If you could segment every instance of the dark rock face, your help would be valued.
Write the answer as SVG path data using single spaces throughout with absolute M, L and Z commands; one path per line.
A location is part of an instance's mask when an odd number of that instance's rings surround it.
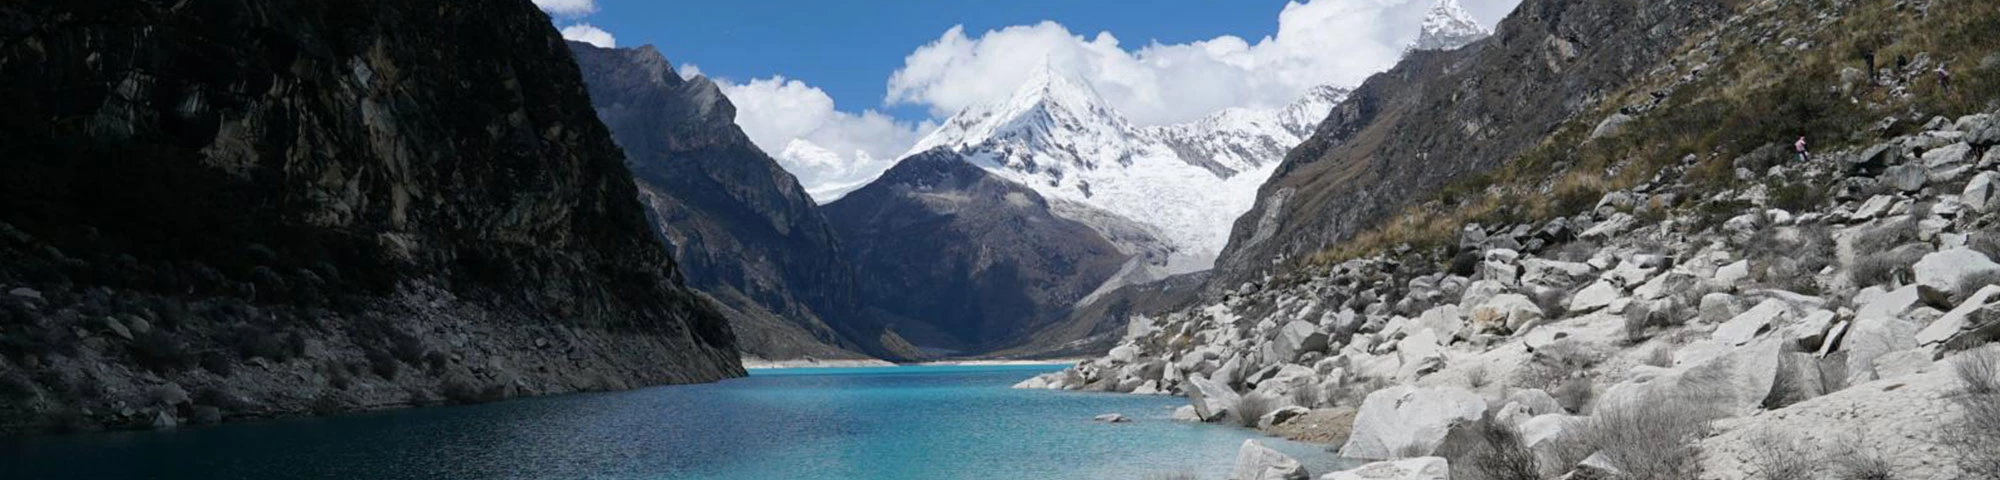
M 846 263 L 833 230 L 793 176 L 753 144 L 734 123 L 735 109 L 714 83 L 703 77 L 683 81 L 663 55 L 649 46 L 632 49 L 606 49 L 571 41 L 569 45 L 585 78 L 598 114 L 625 152 L 643 200 L 691 286 L 704 291 L 723 304 L 745 353 L 767 359 L 860 358 L 863 352 L 896 359 L 914 354 L 883 341 L 883 331 L 860 318 L 851 265 Z
M 0 6 L 0 149 L 0 274 L 0 403 L 0 430 L 172 424 L 712 380 L 741 374 L 733 335 L 716 309 L 685 287 L 649 226 L 619 149 L 593 113 L 579 74 L 549 19 L 527 1 L 90 1 L 16 2 Z
M 998 178 L 948 151 L 936 150 L 908 157 L 871 184 L 823 207 L 866 281 L 862 284 L 863 299 L 883 317 L 895 319 L 891 327 L 918 345 L 954 353 L 977 353 L 1022 343 L 1028 335 L 1064 317 L 1070 308 L 1116 272 L 1128 257 L 1090 227 L 1052 214 L 1050 204 L 1033 190 Z
M 1290 152 L 1273 177 L 1260 190 L 1255 208 L 1237 220 L 1208 290 L 1216 291 L 1254 280 L 1366 229 L 1421 197 L 1408 193 L 1432 191 L 1459 179 L 1491 169 L 1541 141 L 1556 126 L 1664 62 L 1690 35 L 1713 27 L 1731 11 L 1728 0 L 1619 1 L 1526 0 L 1500 25 L 1495 35 L 1455 51 L 1413 51 L 1392 70 L 1370 77 L 1322 123 L 1312 138 Z

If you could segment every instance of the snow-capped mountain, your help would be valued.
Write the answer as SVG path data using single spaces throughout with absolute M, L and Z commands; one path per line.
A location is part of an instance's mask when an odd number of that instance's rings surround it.
M 1419 38 L 1409 47 L 1413 50 L 1452 50 L 1491 35 L 1491 31 L 1483 26 L 1455 0 L 1439 0 L 1427 14 L 1423 22 Z
M 1228 109 L 1187 124 L 1135 127 L 1099 96 L 1088 82 L 1046 66 L 1004 101 L 970 107 L 951 118 L 911 150 L 911 155 L 943 148 L 1002 178 L 1029 187 L 1058 205 L 1058 214 L 1128 239 L 1135 224 L 1157 241 L 1150 245 L 1125 245 L 1147 265 L 1137 281 L 1169 274 L 1208 269 L 1226 241 L 1233 220 L 1252 206 L 1257 188 L 1268 178 L 1287 150 L 1303 141 L 1348 91 L 1330 87 L 1313 88 L 1303 99 L 1282 109 Z

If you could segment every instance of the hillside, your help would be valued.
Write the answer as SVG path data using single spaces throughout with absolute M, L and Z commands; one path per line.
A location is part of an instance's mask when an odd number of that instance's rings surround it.
M 650 218 L 674 255 L 689 285 L 715 298 L 729 318 L 744 355 L 768 360 L 906 358 L 916 353 L 898 346 L 900 339 L 862 319 L 857 278 L 831 227 L 794 177 L 761 150 L 734 124 L 736 109 L 713 82 L 700 76 L 684 81 L 664 56 L 650 46 L 633 49 L 607 49 L 569 41 L 598 114 L 626 155 Z
M 1350 459 L 1381 460 L 1364 471 L 1448 464 L 1452 478 L 1993 478 L 2000 364 L 1994 297 L 2000 290 L 2000 226 L 1993 184 L 2000 179 L 2000 40 L 2000 5 L 1978 1 L 1597 2 L 1529 0 L 1490 38 L 1446 55 L 1414 54 L 1361 87 L 1280 170 L 1258 215 L 1239 221 L 1225 271 L 1202 303 L 1135 324 L 1107 355 L 1017 386 L 1186 395 L 1183 420 L 1227 422 L 1334 443 Z M 1576 48 L 1578 63 L 1557 62 L 1566 19 L 1627 32 L 1576 37 L 1604 40 L 1680 38 L 1638 54 L 1592 59 L 1603 49 Z M 1623 77 L 1546 101 L 1500 108 L 1479 93 L 1524 74 L 1554 87 L 1584 85 L 1613 73 Z M 1436 193 L 1389 197 L 1383 181 L 1409 182 Z M 1523 129 L 1524 138 L 1476 136 L 1489 124 Z M 1806 135 L 1814 154 L 1800 159 L 1787 147 Z M 1941 63 L 1953 73 L 1949 88 L 1934 74 Z
M 173 425 L 715 380 L 743 374 L 730 327 L 716 310 L 687 288 L 649 226 L 619 149 L 592 112 L 583 81 L 549 18 L 528 2 L 139 2 L 18 2 L 0 6 L 0 91 L 9 107 L 0 117 L 0 255 L 0 431 Z

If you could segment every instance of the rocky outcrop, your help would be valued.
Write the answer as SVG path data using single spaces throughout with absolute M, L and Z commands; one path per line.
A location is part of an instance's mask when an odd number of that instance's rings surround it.
M 550 20 L 528 2 L 138 2 L 11 2 L 0 9 L 0 92 L 8 106 L 0 121 L 0 282 L 0 378 L 0 430 L 154 426 L 713 380 L 742 374 L 732 333 L 716 310 L 683 286 L 669 254 L 652 235 L 621 153 L 593 114 L 581 77 Z
M 1409 192 L 1430 191 L 1494 168 L 1540 141 L 1556 126 L 1654 68 L 1683 46 L 1686 36 L 1707 29 L 1729 13 L 1724 1 L 1682 0 L 1658 2 L 1585 2 L 1562 0 L 1530 0 L 1522 3 L 1492 37 L 1453 51 L 1412 51 L 1395 68 L 1369 78 L 1338 105 L 1309 140 L 1293 150 L 1259 191 L 1255 207 L 1237 219 L 1217 265 L 1209 290 L 1219 292 L 1292 268 L 1296 262 L 1334 242 L 1346 239 L 1420 198 Z
M 1032 190 L 997 177 L 954 153 L 938 150 L 907 157 L 872 184 L 822 207 L 862 276 L 871 279 L 861 287 L 864 303 L 888 321 L 889 327 L 912 342 L 940 353 L 977 353 L 1023 343 L 1026 336 L 1061 319 L 1070 308 L 1117 272 L 1129 257 L 1092 228 L 1053 213 L 1059 207 Z
M 847 263 L 833 230 L 794 177 L 752 143 L 735 123 L 735 108 L 715 84 L 702 76 L 684 80 L 658 51 L 649 46 L 632 49 L 606 49 L 579 42 L 567 42 L 586 81 L 597 113 L 624 151 L 654 225 L 673 252 L 689 284 L 721 302 L 746 355 L 769 360 L 858 358 L 867 354 L 892 358 L 916 357 L 892 334 L 862 318 L 853 268 Z

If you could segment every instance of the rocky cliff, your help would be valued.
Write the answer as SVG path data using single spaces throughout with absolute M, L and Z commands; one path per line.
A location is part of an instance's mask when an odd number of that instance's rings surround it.
M 1056 214 L 1060 207 L 1029 188 L 1004 180 L 946 150 L 933 150 L 904 159 L 875 182 L 823 207 L 867 282 L 862 286 L 863 298 L 882 317 L 895 319 L 891 328 L 937 354 L 979 353 L 1020 343 L 1027 334 L 1063 317 L 1075 304 L 1120 270 L 1128 256 L 1089 226 Z
M 711 295 L 724 306 L 745 355 L 774 360 L 867 358 L 867 354 L 892 358 L 910 357 L 916 353 L 899 346 L 901 340 L 862 319 L 859 308 L 854 271 L 845 259 L 834 232 L 794 177 L 761 150 L 734 124 L 735 108 L 714 83 L 703 77 L 682 80 L 664 56 L 650 46 L 633 49 L 607 49 L 569 41 L 599 116 L 625 152 L 655 226 L 675 255 L 689 285 Z
M 1255 207 L 1237 219 L 1210 285 L 1227 289 L 1294 265 L 1298 259 L 1347 239 L 1424 196 L 1409 192 L 1434 192 L 1448 184 L 1495 168 L 1525 149 L 1540 143 L 1555 127 L 1663 63 L 1682 46 L 1688 35 L 1710 29 L 1730 11 L 1723 0 L 1680 0 L 1663 2 L 1530 0 L 1501 22 L 1495 35 L 1453 51 L 1412 51 L 1395 68 L 1369 78 L 1338 106 L 1308 141 L 1294 149 L 1258 193 Z
M 741 374 L 734 338 L 722 315 L 686 287 L 650 228 L 622 154 L 592 112 L 583 81 L 549 19 L 527 1 L 206 1 L 31 2 L 0 5 L 0 152 L 0 347 L 0 430 L 176 424 L 714 380 Z

